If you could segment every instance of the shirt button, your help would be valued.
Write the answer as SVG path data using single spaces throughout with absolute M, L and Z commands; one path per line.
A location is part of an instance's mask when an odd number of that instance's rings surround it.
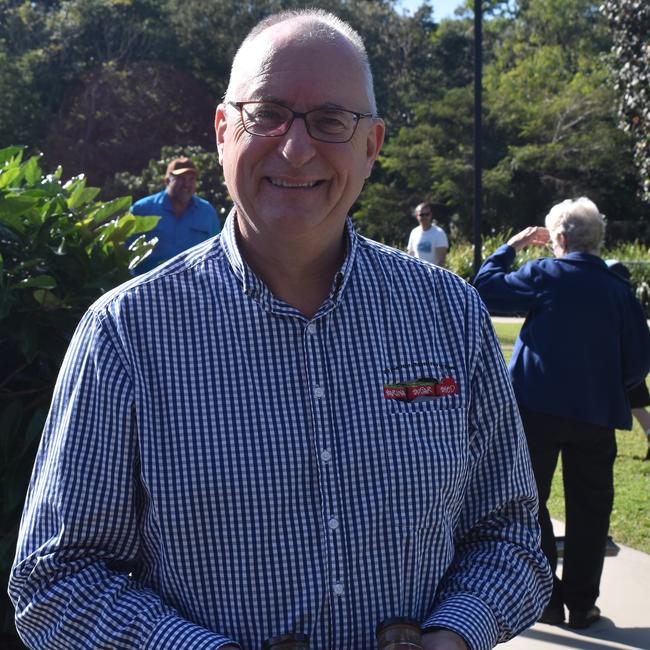
M 328 462 L 332 459 L 332 454 L 326 449 L 321 452 L 321 460 L 324 462 Z
M 320 386 L 316 386 L 314 389 L 314 397 L 318 399 L 319 399 L 323 398 L 324 394 L 324 389 Z
M 334 530 L 338 528 L 339 524 L 338 519 L 335 517 L 331 517 L 328 522 L 328 525 L 330 529 Z
M 340 596 L 344 593 L 344 589 L 343 585 L 339 582 L 336 583 L 334 583 L 333 587 L 333 591 L 335 595 Z
M 317 331 L 317 327 L 316 324 L 312 323 L 310 323 L 307 327 L 307 332 L 311 335 L 315 335 Z

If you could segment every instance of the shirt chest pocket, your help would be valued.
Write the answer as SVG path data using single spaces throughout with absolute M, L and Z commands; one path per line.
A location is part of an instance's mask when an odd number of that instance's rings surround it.
M 393 519 L 397 525 L 411 529 L 427 528 L 450 519 L 455 519 L 462 502 L 468 467 L 468 429 L 466 408 L 440 408 L 440 401 L 415 404 L 405 404 L 404 407 L 416 406 L 418 410 L 410 411 L 406 408 L 399 411 L 392 411 L 386 416 L 385 445 L 390 496 L 389 500 Z

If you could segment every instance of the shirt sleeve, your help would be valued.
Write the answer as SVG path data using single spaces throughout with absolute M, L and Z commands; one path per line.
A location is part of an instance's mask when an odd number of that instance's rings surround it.
M 409 235 L 409 237 L 407 245 L 407 252 L 411 255 L 415 255 L 414 240 L 414 232 L 413 229 Z
M 465 638 L 472 650 L 486 650 L 513 637 L 535 622 L 549 599 L 552 585 L 551 571 L 540 547 L 540 533 L 537 516 L 538 506 L 536 487 L 517 406 L 497 339 L 487 312 L 481 305 L 481 314 L 474 314 L 481 326 L 475 363 L 471 373 L 471 400 L 469 410 L 470 444 L 470 465 L 467 491 L 455 539 L 455 556 L 438 589 L 435 608 L 423 626 L 424 630 L 440 627 L 453 630 Z
M 139 532 L 145 499 L 139 477 L 137 428 L 133 408 L 132 383 L 123 358 L 107 333 L 104 320 L 90 310 L 79 325 L 62 366 L 28 492 L 9 589 L 16 611 L 16 626 L 24 642 L 32 649 L 62 650 L 97 647 L 167 650 L 182 648 L 211 650 L 234 641 L 182 618 L 180 614 L 162 600 L 137 573 L 143 551 Z
M 485 260 L 474 280 L 474 285 L 490 311 L 497 311 L 503 313 L 525 313 L 533 307 L 538 299 L 540 292 L 541 275 L 536 272 L 536 262 L 530 262 L 514 272 L 510 272 L 510 268 L 515 260 L 516 252 L 514 248 L 506 244 L 497 249 L 492 255 Z

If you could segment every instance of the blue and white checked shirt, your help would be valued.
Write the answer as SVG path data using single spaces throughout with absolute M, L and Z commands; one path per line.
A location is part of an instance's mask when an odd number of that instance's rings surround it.
M 231 213 L 222 234 L 104 296 L 92 306 L 80 324 L 63 365 L 29 491 L 10 588 L 21 636 L 33 648 L 74 650 L 78 648 L 208 650 L 230 643 L 258 650 L 265 638 L 294 631 L 309 633 L 314 650 L 374 650 L 376 623 L 395 615 L 416 617 L 426 627 L 443 626 L 461 633 L 473 650 L 488 649 L 534 622 L 550 594 L 550 572 L 539 545 L 534 482 L 508 375 L 487 313 L 472 287 L 446 271 L 358 236 L 348 221 L 348 254 L 327 300 L 311 320 L 273 296 L 242 260 L 235 241 L 235 216 Z M 423 378 L 456 381 L 458 392 L 423 401 L 387 399 L 383 388 Z

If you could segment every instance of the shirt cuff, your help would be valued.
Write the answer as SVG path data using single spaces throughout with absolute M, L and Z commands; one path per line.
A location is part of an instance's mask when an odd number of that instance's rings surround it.
M 145 650 L 178 650 L 178 648 L 192 648 L 192 650 L 215 650 L 229 644 L 240 647 L 236 641 L 195 624 L 176 616 L 166 616 L 159 620 L 145 646 Z
M 497 643 L 500 636 L 500 629 L 492 611 L 482 600 L 471 594 L 457 594 L 446 599 L 436 607 L 435 611 L 422 625 L 423 632 L 432 631 L 433 628 L 442 628 L 450 630 L 463 637 L 471 650 L 491 650 Z

